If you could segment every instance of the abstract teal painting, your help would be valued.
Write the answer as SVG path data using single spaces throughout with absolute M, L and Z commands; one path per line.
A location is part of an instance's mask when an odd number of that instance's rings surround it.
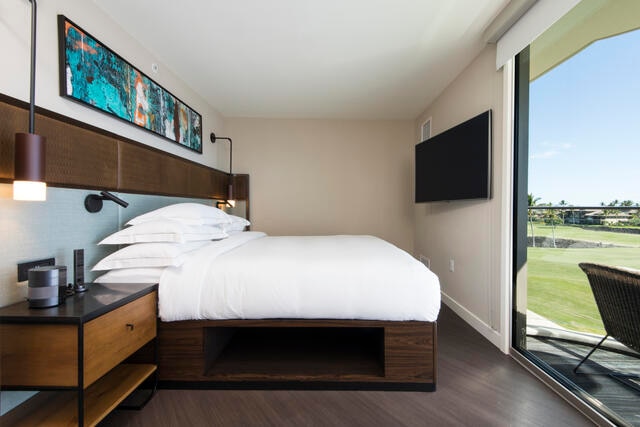
M 58 15 L 60 74 L 60 95 L 107 113 L 159 135 L 194 151 L 202 153 L 202 116 L 121 57 L 62 15 Z

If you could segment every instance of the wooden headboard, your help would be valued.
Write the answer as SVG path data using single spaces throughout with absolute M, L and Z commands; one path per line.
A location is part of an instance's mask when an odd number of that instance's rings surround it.
M 134 141 L 51 111 L 36 107 L 35 132 L 46 137 L 46 157 L 45 178 L 48 185 L 56 187 L 82 188 L 157 195 L 216 199 L 225 200 L 229 181 L 233 180 L 235 199 L 248 201 L 249 187 L 249 176 L 245 174 L 229 174 Z M 14 145 L 15 133 L 28 130 L 28 104 L 0 93 L 0 182 L 12 183 L 14 175 Z

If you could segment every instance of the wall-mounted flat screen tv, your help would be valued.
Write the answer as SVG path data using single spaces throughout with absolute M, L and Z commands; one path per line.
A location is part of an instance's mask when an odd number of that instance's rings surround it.
M 491 109 L 483 113 L 420 143 L 415 146 L 415 203 L 426 202 L 461 200 L 470 199 L 489 199 L 491 195 L 491 184 L 492 130 Z

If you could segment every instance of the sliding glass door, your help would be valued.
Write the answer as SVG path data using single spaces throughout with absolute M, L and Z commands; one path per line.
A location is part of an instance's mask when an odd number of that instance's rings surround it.
M 623 343 L 609 337 L 575 373 L 578 363 L 606 333 L 587 278 L 578 265 L 585 262 L 640 269 L 640 88 L 640 2 L 633 0 L 584 0 L 518 55 L 516 66 L 516 93 L 515 164 L 513 346 L 578 396 L 617 424 L 640 425 L 640 355 Z

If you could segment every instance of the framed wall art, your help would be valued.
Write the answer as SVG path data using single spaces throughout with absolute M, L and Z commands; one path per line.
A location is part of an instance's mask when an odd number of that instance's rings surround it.
M 196 152 L 202 153 L 202 116 L 135 67 L 64 16 L 58 15 L 60 78 L 60 95 L 114 116 L 161 136 Z

